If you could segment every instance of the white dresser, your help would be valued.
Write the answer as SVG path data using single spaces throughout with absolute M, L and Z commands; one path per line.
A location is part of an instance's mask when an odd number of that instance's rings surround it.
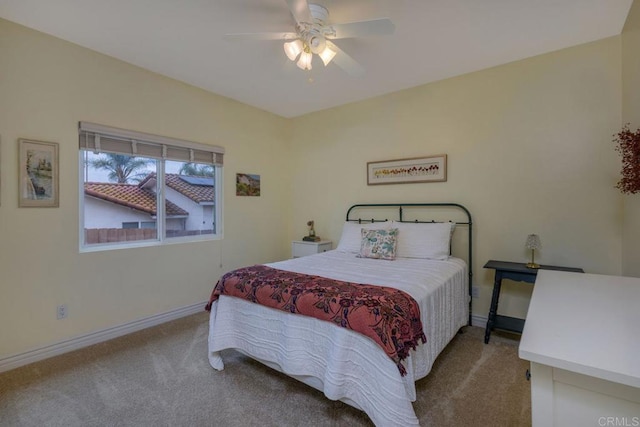
M 640 426 L 640 279 L 636 278 L 539 270 L 519 348 L 519 357 L 531 362 L 532 427 L 569 426 Z
M 299 240 L 301 241 L 292 241 L 292 257 L 295 258 L 306 256 L 318 253 L 325 252 L 332 249 L 332 241 L 326 240 L 322 240 L 317 242 L 313 242 L 305 241 Z

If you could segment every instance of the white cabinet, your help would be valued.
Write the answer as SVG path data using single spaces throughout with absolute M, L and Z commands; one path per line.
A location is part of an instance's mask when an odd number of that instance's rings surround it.
M 640 426 L 640 388 L 581 374 L 547 365 L 531 362 L 531 391 L 532 413 L 532 427 L 575 426 Z
M 295 258 L 306 256 L 319 253 L 328 251 L 332 249 L 332 241 L 324 240 L 318 242 L 298 241 L 292 241 L 292 257 Z
M 640 334 L 637 329 L 640 324 L 640 311 L 637 306 L 640 299 L 640 279 L 636 278 L 539 270 L 519 347 L 519 357 L 531 362 L 532 427 L 573 426 L 640 426 Z

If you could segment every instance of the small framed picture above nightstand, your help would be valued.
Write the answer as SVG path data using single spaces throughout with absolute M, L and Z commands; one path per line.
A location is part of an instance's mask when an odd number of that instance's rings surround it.
M 319 241 L 315 242 L 304 241 L 300 240 L 301 241 L 292 241 L 292 257 L 295 258 L 311 255 L 328 251 L 332 249 L 332 241 L 324 240 Z

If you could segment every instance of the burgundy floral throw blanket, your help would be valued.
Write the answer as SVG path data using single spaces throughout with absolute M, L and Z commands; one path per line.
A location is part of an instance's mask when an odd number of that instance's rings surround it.
M 332 280 L 323 277 L 290 272 L 273 268 L 263 265 L 256 265 L 229 272 L 220 279 L 214 288 L 206 308 L 209 312 L 212 304 L 221 295 L 233 296 L 266 306 L 288 312 L 314 317 L 363 334 L 375 341 L 397 365 L 403 377 L 407 371 L 401 363 L 420 342 L 427 342 L 420 318 L 420 311 L 417 302 L 405 292 L 394 288 Z

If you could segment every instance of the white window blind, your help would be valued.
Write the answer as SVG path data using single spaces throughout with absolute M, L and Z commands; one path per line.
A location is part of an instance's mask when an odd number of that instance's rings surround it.
M 206 163 L 218 166 L 223 166 L 224 148 L 219 146 L 204 144 L 134 131 L 125 130 L 87 122 L 79 122 L 79 145 L 81 149 L 97 152 L 104 152 L 186 162 Z

